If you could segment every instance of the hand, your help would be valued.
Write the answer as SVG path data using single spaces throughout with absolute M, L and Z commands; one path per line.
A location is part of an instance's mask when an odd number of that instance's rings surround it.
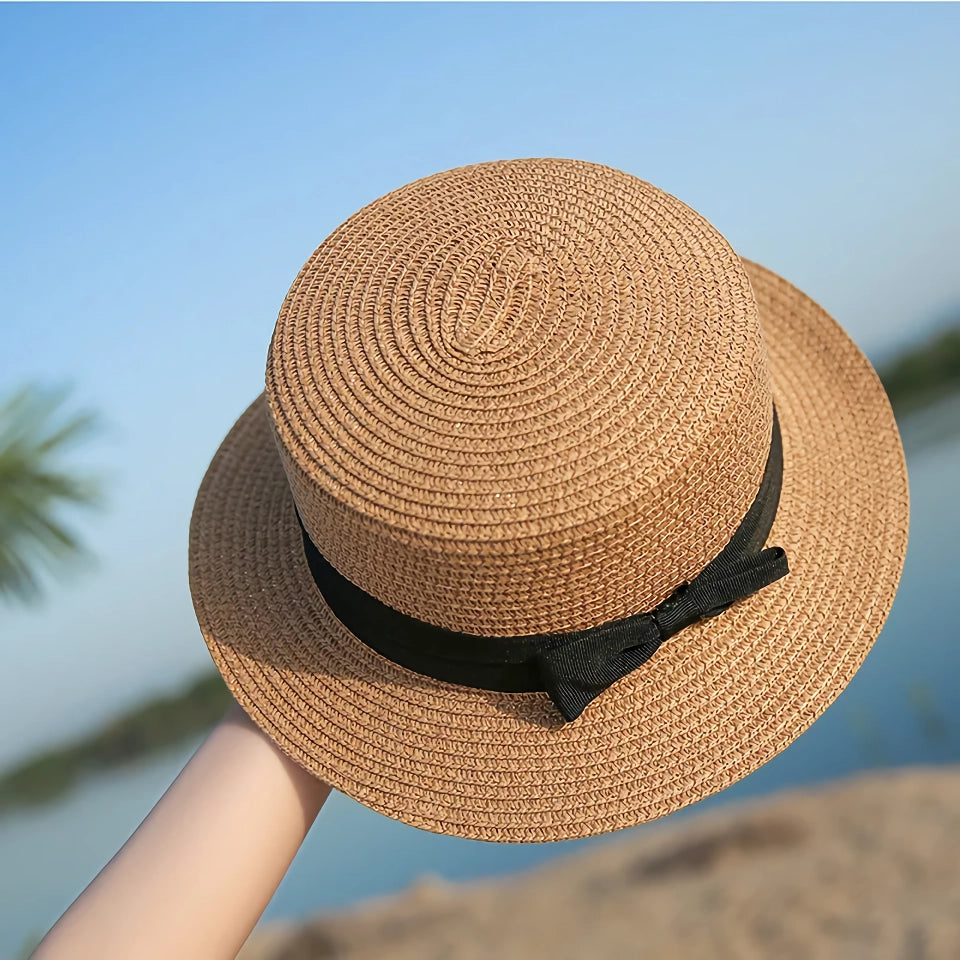
M 128 841 L 55 924 L 33 954 L 33 960 L 195 960 L 233 960 L 260 917 L 331 790 L 284 755 L 235 703 Z

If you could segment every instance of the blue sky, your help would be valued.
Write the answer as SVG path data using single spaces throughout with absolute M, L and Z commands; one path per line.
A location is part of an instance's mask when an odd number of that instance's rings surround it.
M 74 384 L 75 405 L 101 410 L 107 428 L 79 457 L 106 475 L 109 497 L 103 512 L 76 520 L 98 558 L 34 610 L 0 609 L 0 762 L 86 725 L 151 690 L 165 689 L 210 663 L 192 615 L 186 577 L 187 527 L 195 489 L 219 440 L 261 386 L 266 347 L 281 300 L 301 264 L 326 235 L 360 206 L 405 182 L 457 165 L 507 157 L 564 156 L 611 164 L 659 185 L 707 216 L 741 253 L 780 272 L 827 307 L 876 360 L 960 306 L 957 225 L 960 221 L 960 8 L 952 4 L 542 4 L 0 5 L 0 389 L 30 381 Z

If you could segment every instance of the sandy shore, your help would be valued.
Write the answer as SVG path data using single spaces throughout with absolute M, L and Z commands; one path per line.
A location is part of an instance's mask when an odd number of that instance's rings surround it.
M 520 876 L 485 884 L 457 885 L 426 881 L 400 895 L 297 925 L 267 925 L 256 931 L 240 955 L 241 960 L 415 960 L 539 960 L 631 960 L 721 960 L 738 958 L 842 960 L 957 960 L 960 956 L 960 768 L 902 770 L 867 776 L 821 788 L 791 792 L 664 824 L 656 830 L 558 861 Z

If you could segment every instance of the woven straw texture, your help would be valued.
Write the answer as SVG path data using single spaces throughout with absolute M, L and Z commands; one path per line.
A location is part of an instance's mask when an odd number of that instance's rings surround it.
M 902 449 L 889 405 L 871 366 L 835 322 L 811 300 L 763 267 L 741 260 L 708 222 L 673 197 L 619 170 L 568 160 L 524 160 L 475 165 L 428 177 L 378 199 L 338 228 L 308 260 L 282 305 L 268 357 L 266 389 L 229 432 L 200 487 L 191 527 L 190 582 L 200 626 L 214 660 L 238 701 L 282 750 L 306 768 L 377 811 L 430 830 L 492 841 L 549 841 L 610 831 L 659 817 L 730 785 L 763 764 L 809 727 L 851 679 L 878 634 L 893 601 L 907 544 L 908 496 Z M 727 542 L 756 493 L 770 441 L 772 399 L 779 413 L 785 457 L 781 506 L 768 543 L 786 548 L 792 573 L 718 617 L 689 628 L 663 646 L 649 663 L 603 693 L 574 723 L 563 725 L 546 695 L 497 693 L 442 683 L 396 666 L 353 637 L 327 609 L 306 568 L 294 502 L 314 542 L 341 573 L 385 603 L 419 619 L 473 634 L 510 635 L 582 628 L 649 609 L 704 566 Z

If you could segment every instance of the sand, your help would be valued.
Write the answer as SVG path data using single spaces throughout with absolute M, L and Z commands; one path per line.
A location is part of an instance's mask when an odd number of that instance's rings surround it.
M 402 894 L 296 925 L 266 925 L 255 932 L 240 955 L 241 960 L 414 960 L 532 960 L 543 957 L 552 960 L 650 960 L 838 958 L 842 960 L 960 960 L 960 767 L 890 771 L 680 818 L 552 863 L 528 873 L 490 883 L 462 885 L 426 880 Z

